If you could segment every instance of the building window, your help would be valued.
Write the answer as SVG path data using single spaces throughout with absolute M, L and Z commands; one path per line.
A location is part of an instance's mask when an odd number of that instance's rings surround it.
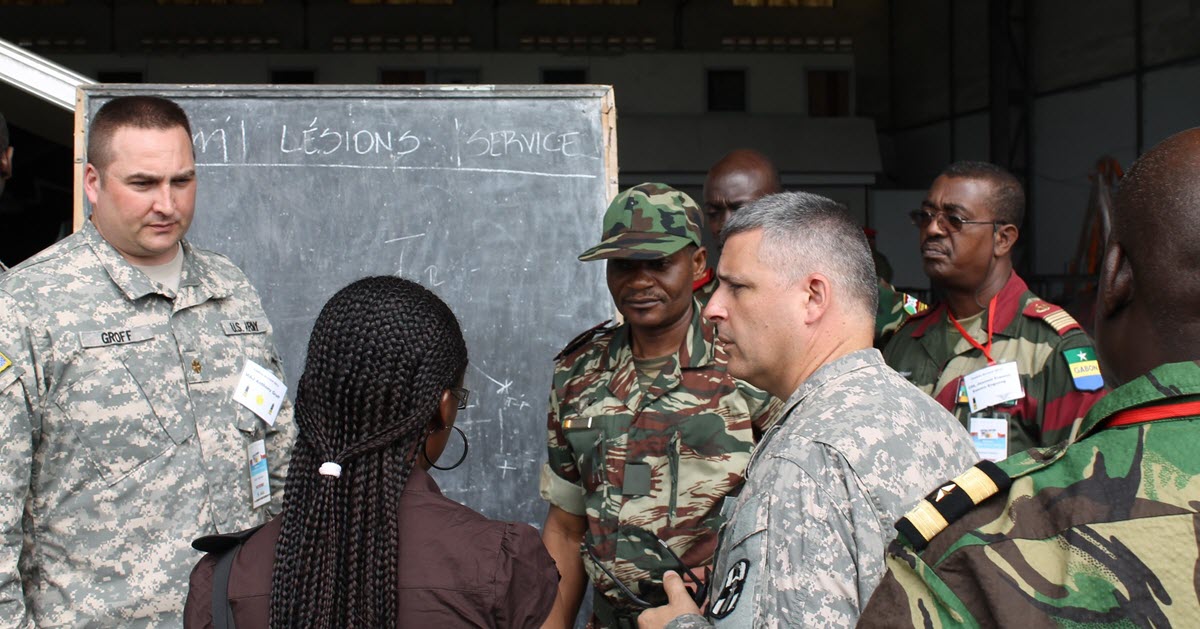
M 131 71 L 120 70 L 116 71 L 97 71 L 97 79 L 99 83 L 144 83 L 143 73 L 139 71 Z
M 813 117 L 843 117 L 851 115 L 850 106 L 850 72 L 846 70 L 809 70 L 807 78 L 807 85 L 809 101 L 809 115 Z
M 541 72 L 541 82 L 544 84 L 564 84 L 569 85 L 573 84 L 578 85 L 587 83 L 587 70 L 583 68 L 558 68 L 554 69 L 543 69 Z
M 272 84 L 284 85 L 285 84 L 316 84 L 315 71 L 310 69 L 288 69 L 286 70 L 272 70 L 270 75 Z
M 707 70 L 707 92 L 708 112 L 746 112 L 746 81 L 745 70 Z

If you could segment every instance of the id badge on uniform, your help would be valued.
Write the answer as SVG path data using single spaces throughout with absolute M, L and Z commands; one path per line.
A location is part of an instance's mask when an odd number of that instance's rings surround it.
M 257 508 L 270 502 L 271 496 L 267 458 L 265 450 L 265 441 L 260 439 L 252 443 L 248 447 L 249 471 L 252 494 L 252 508 Z
M 252 360 L 247 359 L 242 372 L 241 377 L 234 392 L 233 399 L 249 409 L 270 426 L 273 426 L 283 403 L 287 386 L 270 371 Z
M 1024 398 L 1025 394 L 1021 386 L 1020 376 L 1015 362 L 1006 362 L 989 366 L 964 376 L 963 385 L 967 394 L 971 413 L 1007 402 Z
M 1008 419 L 1001 417 L 970 416 L 969 421 L 969 432 L 974 446 L 980 458 L 995 462 L 1005 459 L 1008 455 L 1007 447 Z

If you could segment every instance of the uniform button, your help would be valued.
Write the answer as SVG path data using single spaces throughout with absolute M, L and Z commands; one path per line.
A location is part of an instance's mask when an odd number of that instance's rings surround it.
M 198 360 L 194 359 L 192 362 L 191 367 L 194 373 L 200 374 L 202 370 L 202 365 Z

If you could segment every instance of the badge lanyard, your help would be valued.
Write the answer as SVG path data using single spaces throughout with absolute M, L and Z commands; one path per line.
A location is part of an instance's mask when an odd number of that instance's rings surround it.
M 982 345 L 969 335 L 954 316 L 947 307 L 947 315 L 949 320 L 957 329 L 964 338 L 974 347 L 982 351 L 988 362 L 989 367 L 996 364 L 991 355 L 993 328 L 993 317 L 998 293 L 990 301 L 987 310 L 987 346 Z
M 1167 419 L 1174 419 L 1196 415 L 1200 415 L 1200 401 L 1179 403 L 1130 409 L 1116 413 L 1103 423 L 1107 427 L 1116 427 Z

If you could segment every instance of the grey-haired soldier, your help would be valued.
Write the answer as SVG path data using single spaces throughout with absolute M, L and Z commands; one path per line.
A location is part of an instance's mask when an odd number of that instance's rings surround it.
M 196 181 L 190 129 L 183 110 L 162 98 L 135 96 L 111 100 L 96 115 L 90 130 L 85 189 L 94 211 L 81 230 L 13 268 L 0 281 L 0 626 L 76 626 L 179 627 L 194 554 L 188 542 L 201 535 L 242 530 L 265 521 L 281 509 L 283 480 L 295 431 L 280 364 L 259 298 L 241 271 L 225 258 L 183 242 L 194 208 Z
M 782 193 L 757 200 L 735 213 L 724 226 L 725 245 L 718 269 L 720 285 L 703 313 L 718 326 L 718 337 L 729 356 L 729 372 L 785 401 L 782 414 L 753 451 L 740 495 L 729 503 L 709 586 L 707 617 L 692 603 L 677 575 L 663 577 L 670 605 L 642 612 L 638 626 L 680 628 L 852 627 L 884 571 L 884 553 L 895 520 L 923 495 L 922 480 L 955 476 L 977 461 L 968 435 L 954 417 L 888 367 L 872 344 L 877 292 L 875 270 L 865 236 L 840 205 L 823 197 L 802 193 Z

